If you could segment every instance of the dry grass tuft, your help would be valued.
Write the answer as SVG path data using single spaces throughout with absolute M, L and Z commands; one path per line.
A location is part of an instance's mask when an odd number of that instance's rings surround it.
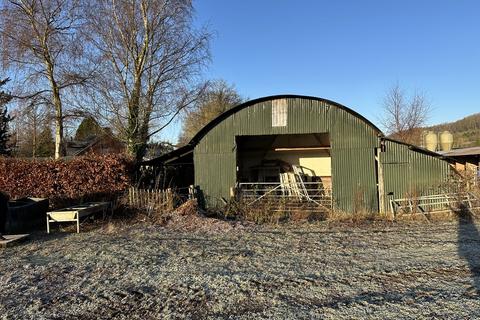
M 216 215 L 225 218 L 234 219 L 244 221 L 252 222 L 256 224 L 269 224 L 294 223 L 325 221 L 359 223 L 366 221 L 388 220 L 386 216 L 381 216 L 376 213 L 371 212 L 361 207 L 354 213 L 348 213 L 337 210 L 332 210 L 310 207 L 306 204 L 293 210 L 287 210 L 285 204 L 281 202 L 267 200 L 248 205 L 242 202 L 232 200 L 223 210 L 219 209 L 215 210 Z
M 102 233 L 109 234 L 114 234 L 118 233 L 120 229 L 119 226 L 118 222 L 116 223 L 109 221 L 101 228 L 102 232 Z
M 150 216 L 149 221 L 154 224 L 162 226 L 172 230 L 181 231 L 216 233 L 230 232 L 231 231 L 248 227 L 248 223 L 237 221 L 227 221 L 211 217 L 207 217 L 207 213 L 199 207 L 197 200 L 188 200 L 173 210 L 169 211 L 157 212 Z

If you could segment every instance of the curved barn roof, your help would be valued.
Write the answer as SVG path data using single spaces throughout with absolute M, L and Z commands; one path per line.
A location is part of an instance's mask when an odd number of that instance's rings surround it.
M 286 95 L 276 95 L 268 96 L 252 100 L 250 100 L 231 108 L 221 114 L 217 117 L 211 121 L 196 134 L 190 141 L 188 145 L 194 146 L 214 127 L 228 117 L 233 114 L 243 109 L 256 104 L 267 101 L 279 99 L 290 98 L 295 98 L 319 101 L 326 103 L 339 108 L 349 113 L 365 122 L 369 126 L 379 135 L 383 135 L 382 131 L 370 121 L 355 111 L 339 103 L 327 99 L 311 96 L 299 95 L 295 95 L 290 94 Z
M 369 120 L 355 111 L 341 104 L 331 100 L 312 96 L 287 94 L 282 95 L 275 95 L 263 97 L 247 101 L 231 108 L 218 116 L 212 120 L 205 126 L 192 138 L 188 144 L 177 149 L 171 152 L 154 159 L 143 162 L 143 164 L 150 165 L 163 162 L 172 158 L 178 158 L 192 151 L 193 149 L 205 135 L 220 123 L 232 115 L 244 109 L 259 103 L 279 99 L 291 98 L 292 99 L 304 99 L 308 100 L 319 101 L 341 109 L 359 119 L 372 129 L 378 136 L 384 136 L 383 132 Z
M 405 145 L 410 149 L 418 152 L 452 162 L 454 160 L 446 155 L 439 154 L 417 146 L 386 137 L 381 130 L 370 121 L 360 114 L 353 110 L 341 104 L 331 100 L 312 96 L 287 94 L 282 95 L 275 95 L 263 97 L 247 101 L 234 107 L 224 112 L 212 120 L 205 126 L 191 139 L 189 143 L 166 154 L 150 160 L 144 161 L 143 164 L 152 165 L 179 158 L 191 153 L 196 145 L 207 133 L 224 120 L 243 109 L 247 108 L 256 104 L 272 100 L 288 98 L 295 98 L 313 100 L 323 102 L 341 109 L 359 119 L 372 128 L 375 133 L 384 139 L 393 142 Z

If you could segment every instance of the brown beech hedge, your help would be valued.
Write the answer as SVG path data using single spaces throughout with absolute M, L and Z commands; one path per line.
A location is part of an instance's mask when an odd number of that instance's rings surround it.
M 113 155 L 104 155 L 102 156 L 88 156 L 62 160 L 37 160 L 9 158 L 0 158 L 0 190 L 8 194 L 10 198 L 33 197 L 44 197 L 49 198 L 52 206 L 64 205 L 70 202 L 95 200 L 117 195 L 127 189 L 130 184 L 133 171 L 133 161 L 125 156 Z

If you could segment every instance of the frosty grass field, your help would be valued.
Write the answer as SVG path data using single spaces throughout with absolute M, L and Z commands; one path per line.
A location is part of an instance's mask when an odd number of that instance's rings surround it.
M 276 227 L 264 226 L 233 227 L 225 231 L 182 231 L 154 226 L 131 226 L 109 233 L 103 228 L 76 234 L 72 233 L 34 234 L 26 243 L 0 251 L 0 319 L 91 319 L 106 318 L 129 319 L 257 319 L 262 318 L 285 319 L 363 319 L 434 318 L 471 319 L 480 317 L 480 244 L 479 225 L 464 222 L 437 223 L 380 223 L 351 226 L 316 224 L 289 225 Z

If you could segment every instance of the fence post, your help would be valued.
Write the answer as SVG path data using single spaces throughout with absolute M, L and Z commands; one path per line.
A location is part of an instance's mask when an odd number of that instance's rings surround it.
M 470 193 L 469 192 L 465 193 L 467 194 L 467 201 L 470 207 L 471 210 L 473 208 L 472 205 L 470 197 Z
M 195 199 L 195 189 L 193 185 L 189 185 L 188 190 L 188 196 L 189 200 L 191 200 Z
M 131 190 L 132 189 L 131 186 L 128 190 L 128 203 L 130 207 L 132 205 L 132 201 Z
M 169 188 L 165 190 L 144 189 L 138 189 L 134 187 L 130 187 L 128 190 L 128 201 L 129 205 L 145 209 L 149 211 L 162 209 L 163 210 L 173 210 L 176 204 L 177 199 L 173 190 Z M 195 194 L 193 186 L 191 186 L 191 192 L 189 188 L 189 193 Z
M 390 199 L 390 208 L 394 218 L 395 218 L 395 213 L 396 213 L 394 209 L 394 206 L 393 201 L 394 200 Z
M 172 193 L 171 188 L 168 188 L 166 193 L 167 205 L 168 210 L 173 209 L 174 206 L 173 205 Z
M 132 198 L 133 202 L 132 200 L 134 206 L 135 206 L 139 205 L 137 203 L 137 195 L 136 190 L 133 186 L 132 189 Z

